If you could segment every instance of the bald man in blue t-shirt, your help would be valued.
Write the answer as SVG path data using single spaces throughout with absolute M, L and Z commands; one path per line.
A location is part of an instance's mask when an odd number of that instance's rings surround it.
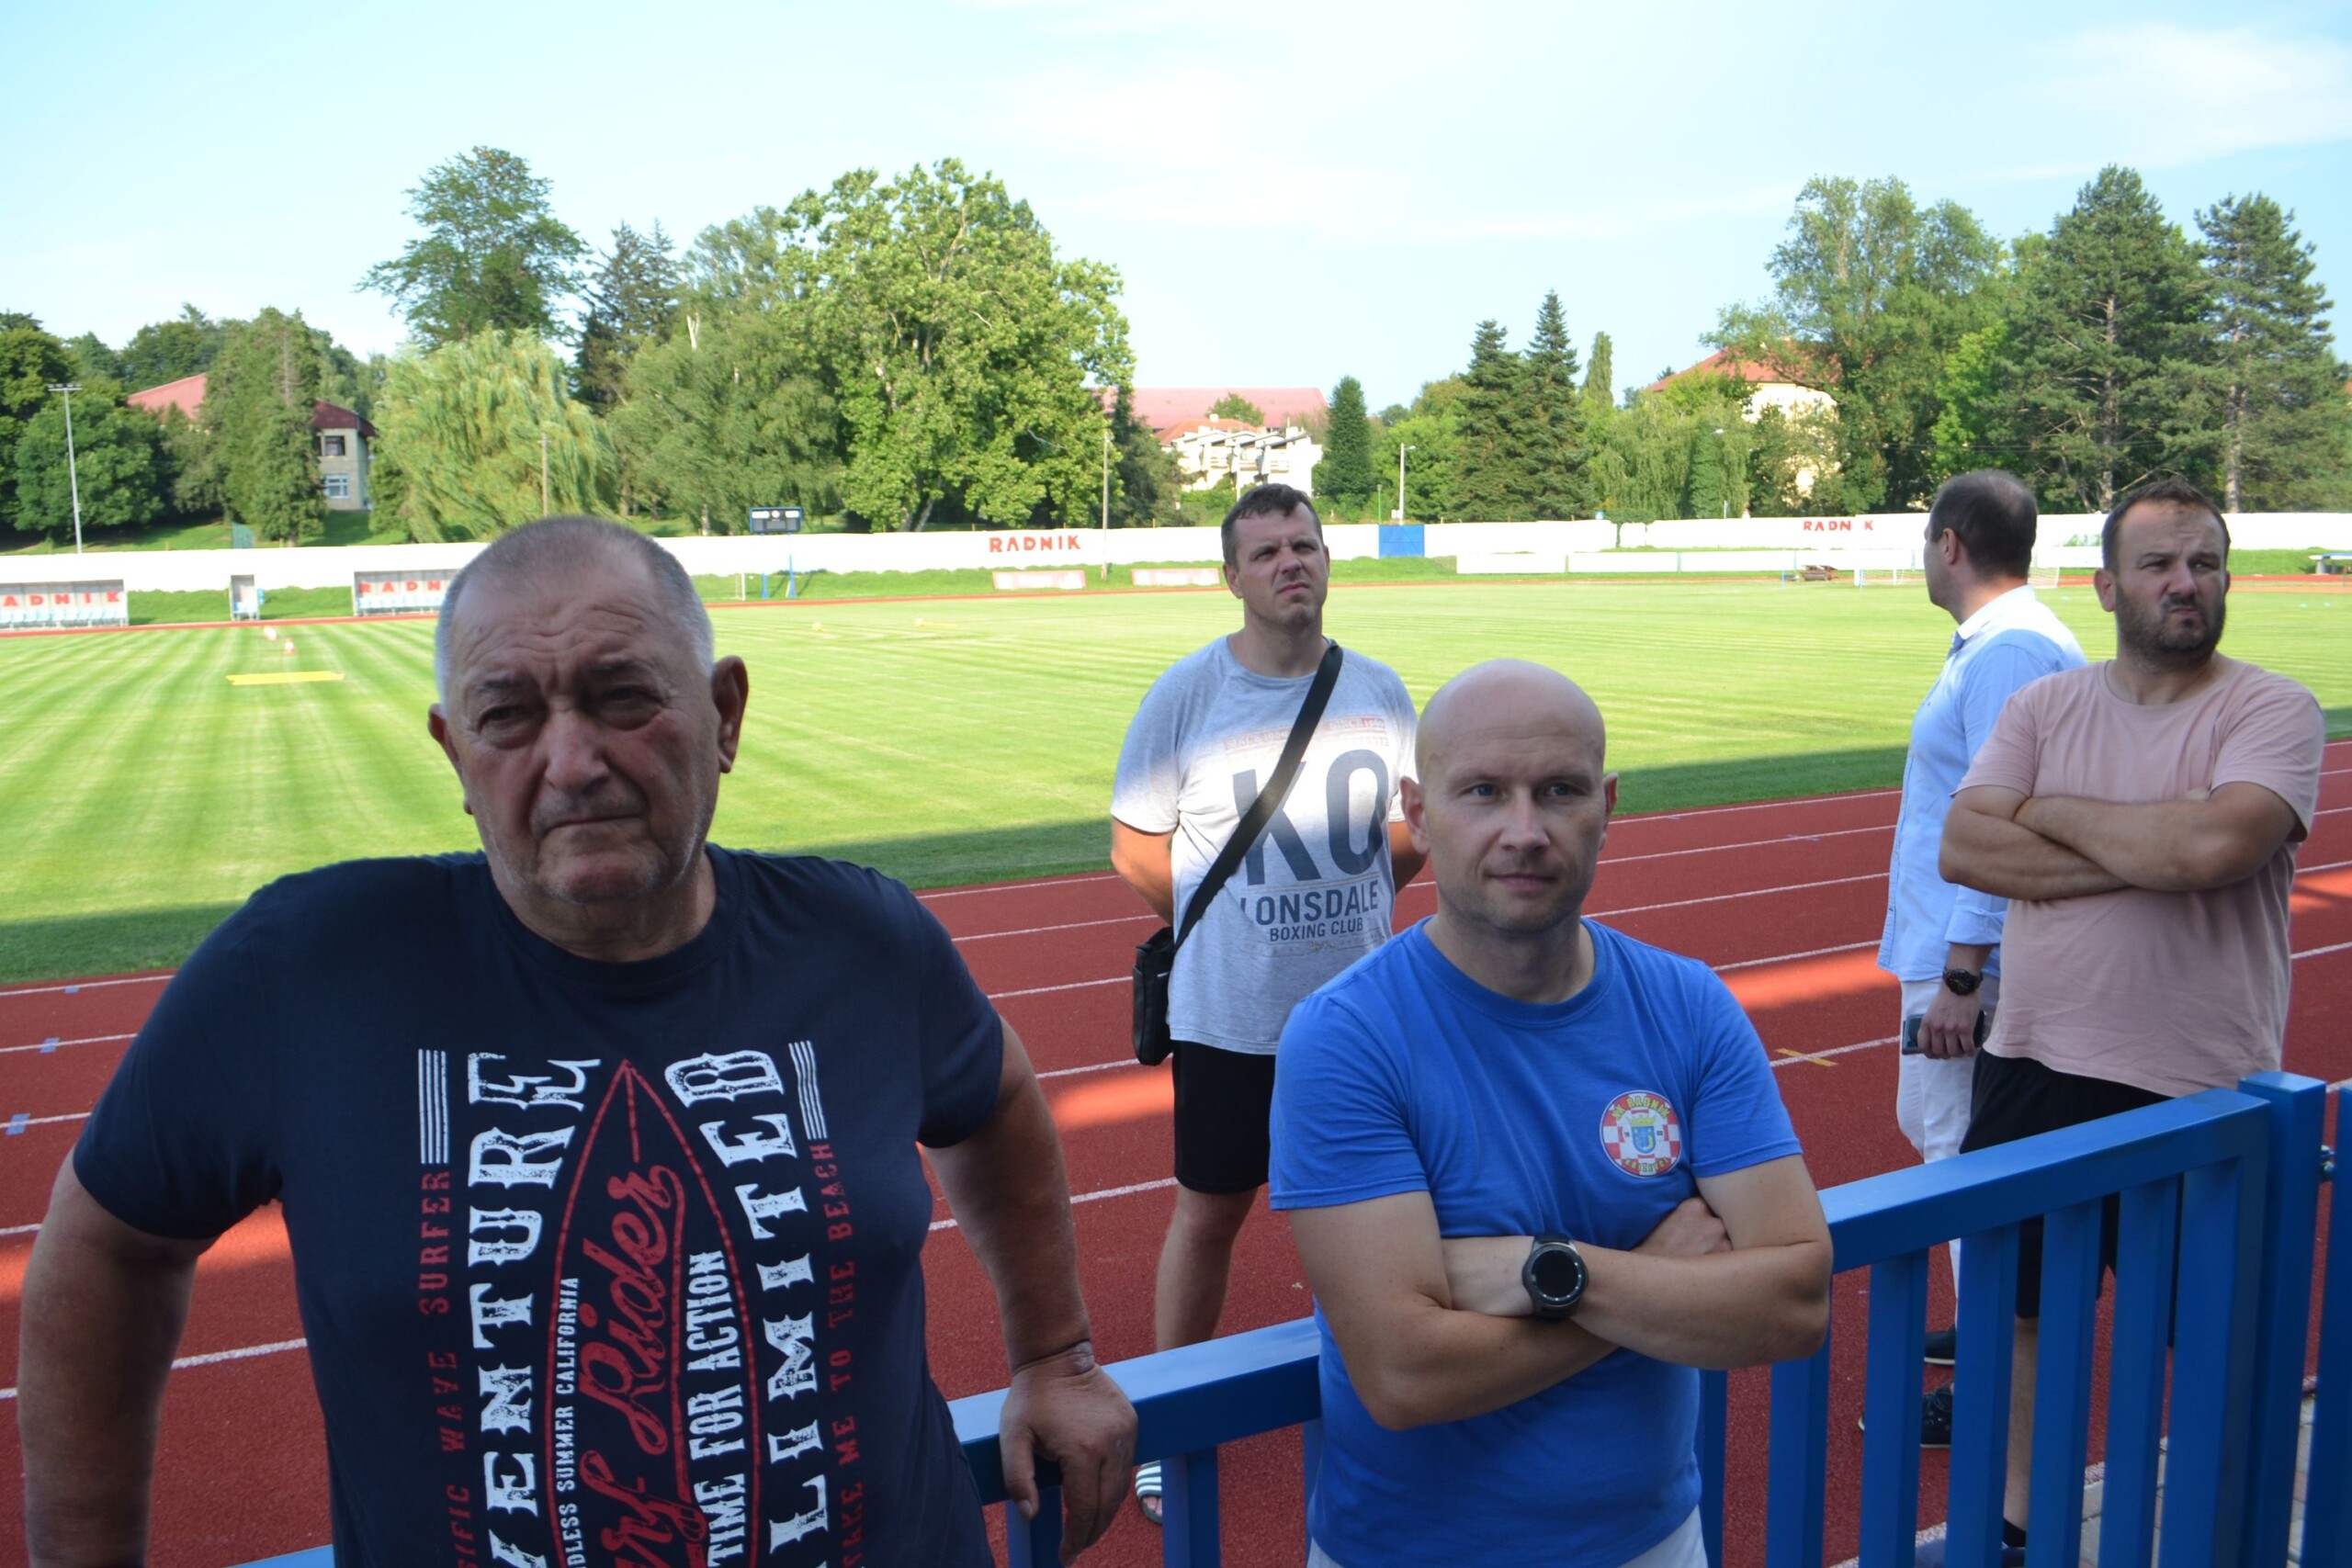
M 1828 1230 L 1758 1037 L 1726 989 L 1703 964 L 1651 948 L 1581 919 L 1615 795 L 1599 711 L 1574 683 L 1543 667 L 1501 660 L 1468 671 L 1433 696 L 1419 725 L 1418 781 L 1404 785 L 1406 819 L 1434 870 L 1440 910 L 1307 998 L 1288 1021 L 1274 1095 L 1272 1203 L 1286 1211 L 1318 1310 L 1325 1447 L 1310 1509 L 1311 1564 L 1360 1568 L 1392 1562 L 1702 1566 L 1695 1453 L 1696 1371 L 1811 1355 L 1826 1335 L 1831 1263 Z

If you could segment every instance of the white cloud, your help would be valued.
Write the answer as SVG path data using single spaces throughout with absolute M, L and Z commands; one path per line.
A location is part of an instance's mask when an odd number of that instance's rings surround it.
M 2328 38 L 2276 36 L 2250 28 L 2198 30 L 2163 22 L 2084 31 L 2059 48 L 2054 66 L 2016 107 L 2027 117 L 2045 116 L 2052 143 L 2103 148 L 2090 162 L 2121 161 L 2150 167 L 2191 164 L 2261 149 L 2315 145 L 2352 140 L 2352 48 Z M 2051 164 L 2069 165 L 2063 152 Z

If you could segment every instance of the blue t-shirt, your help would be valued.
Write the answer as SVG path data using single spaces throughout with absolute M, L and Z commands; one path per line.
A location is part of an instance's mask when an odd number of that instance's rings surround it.
M 273 884 L 217 931 L 171 983 L 87 1123 L 74 1156 L 84 1187 L 125 1223 L 161 1235 L 208 1237 L 273 1198 L 282 1203 L 327 1441 L 337 1563 L 568 1568 L 624 1560 L 735 1564 L 988 1563 L 975 1488 L 925 1360 L 922 1253 L 933 1202 L 915 1145 L 958 1143 L 989 1118 L 998 1095 L 1002 1031 L 938 923 L 899 885 L 855 865 L 711 851 L 718 900 L 707 928 L 679 950 L 642 964 L 598 964 L 564 953 L 520 925 L 478 855 L 343 864 Z
M 1706 1176 L 1716 1176 L 1799 1152 L 1759 1038 L 1726 988 L 1705 966 L 1589 922 L 1596 962 L 1591 982 L 1562 1004 L 1525 1005 L 1486 989 L 1457 970 L 1416 926 L 1299 1004 L 1282 1042 L 1272 1114 L 1272 1202 L 1277 1210 L 1329 1207 L 1426 1190 L 1443 1236 L 1559 1233 L 1616 1250 L 1634 1247 Z M 1325 1448 L 1308 1519 L 1315 1540 L 1349 1568 L 1392 1562 L 1619 1564 L 1662 1540 L 1697 1506 L 1697 1372 L 1624 1350 L 1521 1403 L 1470 1419 L 1394 1432 L 1376 1425 L 1357 1398 L 1318 1305 Z

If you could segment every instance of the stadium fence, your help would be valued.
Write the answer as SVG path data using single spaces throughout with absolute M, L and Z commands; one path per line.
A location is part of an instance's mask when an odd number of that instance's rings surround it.
M 2320 1190 L 2336 1168 L 2324 1134 L 2328 1086 L 2290 1074 L 2271 1074 L 2070 1129 L 1851 1183 L 1824 1192 L 1838 1270 L 1870 1269 L 1860 1557 L 1863 1568 L 1901 1568 L 1913 1561 L 1921 1457 L 1917 1440 L 1929 1252 L 1955 1236 L 1965 1250 L 1955 1417 L 1949 1481 L 1949 1561 L 1991 1562 L 1997 1554 L 2009 1382 L 2010 1321 L 2021 1221 L 2047 1218 L 2030 1534 L 2037 1561 L 2074 1563 L 2080 1555 L 2104 1204 L 2120 1200 L 2098 1550 L 2102 1563 L 2151 1562 L 2160 1526 L 2165 1563 L 2272 1565 L 2288 1562 L 2303 1396 L 2315 1390 L 2300 1562 L 2308 1568 L 2352 1568 L 2352 1206 L 2332 1204 L 2315 1381 L 2304 1375 L 2316 1285 Z M 1317 1331 L 1308 1318 L 1110 1366 L 1140 1416 L 1136 1457 L 1164 1461 L 1164 1562 L 1181 1568 L 1219 1563 L 1218 1446 L 1297 1425 L 1310 1491 L 1320 1450 Z M 1831 1346 L 1771 1370 L 1764 1562 L 1779 1568 L 1824 1561 Z M 1703 1373 L 1699 1446 L 1709 1560 L 1723 1560 L 1727 1374 Z M 1002 1390 L 954 1402 L 955 1423 L 985 1503 L 1005 1501 L 996 1437 Z M 1004 1512 L 1010 1562 L 1019 1568 L 1058 1561 L 1059 1494 L 1049 1489 L 1035 1522 Z M 328 1568 L 322 1547 L 248 1568 Z M 2352 1087 L 2336 1092 L 2338 1137 L 2352 1127 Z

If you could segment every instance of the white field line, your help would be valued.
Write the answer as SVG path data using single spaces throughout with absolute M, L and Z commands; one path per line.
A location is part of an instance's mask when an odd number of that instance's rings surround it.
M 170 979 L 175 970 L 154 975 L 96 979 L 72 983 L 62 983 L 4 989 L 0 989 L 0 1000 L 27 996 L 71 992 L 133 985 L 160 984 Z
M 173 1371 L 250 1359 L 306 1348 L 307 1341 L 304 1337 L 290 1340 L 194 1355 L 175 1359 L 170 1365 Z M 0 1402 L 17 1399 L 17 1390 L 12 1387 L 0 1390 Z
M 135 1037 L 130 1033 L 118 1033 L 70 1039 L 53 1039 L 33 1043 L 0 1047 L 0 1055 L 28 1052 L 50 1052 L 75 1046 L 128 1041 Z
M 1170 1188 L 1175 1185 L 1174 1177 L 1073 1195 L 1070 1200 L 1072 1206 Z M 932 1222 L 928 1229 L 933 1233 L 959 1227 L 958 1221 L 951 1218 Z

